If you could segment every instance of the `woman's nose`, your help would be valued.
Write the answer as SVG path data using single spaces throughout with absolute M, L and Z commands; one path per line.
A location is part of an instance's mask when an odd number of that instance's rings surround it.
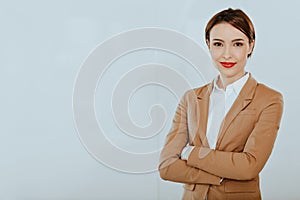
M 223 53 L 223 58 L 227 60 L 231 58 L 231 52 L 230 47 L 225 47 Z

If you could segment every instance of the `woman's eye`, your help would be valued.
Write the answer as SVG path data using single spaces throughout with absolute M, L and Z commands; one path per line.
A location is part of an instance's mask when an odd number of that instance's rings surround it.
M 217 42 L 213 43 L 213 45 L 219 47 L 223 46 L 221 42 Z
M 240 47 L 243 46 L 243 43 L 239 42 L 237 42 L 233 44 L 235 45 L 234 46 Z

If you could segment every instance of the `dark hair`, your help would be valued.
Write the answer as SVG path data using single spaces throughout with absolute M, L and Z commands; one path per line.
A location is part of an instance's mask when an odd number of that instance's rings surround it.
M 228 23 L 242 32 L 248 37 L 249 41 L 249 43 L 253 42 L 255 39 L 255 32 L 253 24 L 249 17 L 241 10 L 239 9 L 235 9 L 229 8 L 227 9 L 222 11 L 214 15 L 209 21 L 206 26 L 205 31 L 205 38 L 208 42 L 210 39 L 210 32 L 213 27 L 218 24 L 223 23 Z M 248 55 L 249 58 L 252 54 L 252 50 Z

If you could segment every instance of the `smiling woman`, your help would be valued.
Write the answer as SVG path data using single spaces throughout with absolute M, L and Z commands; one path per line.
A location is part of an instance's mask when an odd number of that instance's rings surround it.
M 241 78 L 245 73 L 244 69 L 246 65 L 248 55 L 250 55 L 252 51 L 254 45 L 254 41 L 250 42 L 246 35 L 231 25 L 227 23 L 221 23 L 216 25 L 211 29 L 210 34 L 210 40 L 207 40 L 207 44 L 211 54 L 214 64 L 220 73 L 220 80 L 219 85 L 223 88 Z
M 165 145 L 162 150 L 160 160 L 159 171 L 162 179 L 186 184 L 183 200 L 214 199 L 225 199 L 232 200 L 236 199 L 251 200 L 261 199 L 259 176 L 272 151 L 279 127 L 283 110 L 283 101 L 280 93 L 256 81 L 249 72 L 245 72 L 245 67 L 254 47 L 255 35 L 253 24 L 247 15 L 241 10 L 227 9 L 218 13 L 209 21 L 205 30 L 206 42 L 215 66 L 220 73 L 212 82 L 201 87 L 187 91 L 182 98 L 176 111 L 172 127 L 167 137 Z
M 253 24 L 250 19 L 243 11 L 239 10 L 228 9 L 221 12 L 213 17 L 208 23 L 205 30 L 205 36 L 206 42 L 211 54 L 214 63 L 221 75 L 220 77 L 225 85 L 224 84 L 224 89 L 229 84 L 235 81 L 240 77 L 245 74 L 244 68 L 247 62 L 247 58 L 251 56 L 254 46 L 255 42 L 255 33 Z M 233 70 L 225 70 L 231 68 Z

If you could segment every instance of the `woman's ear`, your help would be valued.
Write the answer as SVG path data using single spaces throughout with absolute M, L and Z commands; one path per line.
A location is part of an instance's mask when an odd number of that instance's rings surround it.
M 255 40 L 253 40 L 250 44 L 249 48 L 249 52 L 248 55 L 252 53 L 254 48 L 255 42 Z
M 206 39 L 206 43 L 208 47 L 209 50 L 210 48 L 210 44 L 208 39 Z

